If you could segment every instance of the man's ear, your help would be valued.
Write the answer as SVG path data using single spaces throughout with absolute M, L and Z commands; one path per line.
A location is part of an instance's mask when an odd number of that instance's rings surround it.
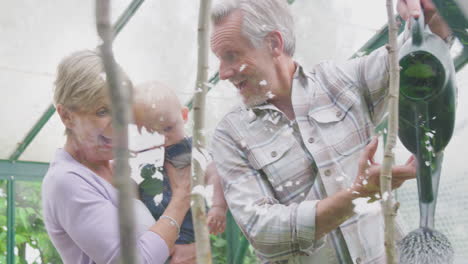
M 185 121 L 183 122 L 187 122 L 188 118 L 189 110 L 185 105 L 184 107 L 182 107 L 181 111 L 183 120 Z
M 274 57 L 278 57 L 284 53 L 284 41 L 282 35 L 279 31 L 272 31 L 265 37 L 266 41 L 271 53 Z
M 61 104 L 57 104 L 56 108 L 58 115 L 59 115 L 62 122 L 65 126 L 68 129 L 72 128 L 73 124 L 73 119 L 72 112 L 67 108 Z

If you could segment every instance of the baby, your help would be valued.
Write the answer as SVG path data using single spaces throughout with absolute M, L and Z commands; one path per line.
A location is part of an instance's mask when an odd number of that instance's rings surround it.
M 165 149 L 165 160 L 177 168 L 182 168 L 191 164 L 191 154 L 192 142 L 191 138 L 185 136 L 184 125 L 188 118 L 188 108 L 182 106 L 179 100 L 173 91 L 169 88 L 157 82 L 152 82 L 135 86 L 134 91 L 134 100 L 133 109 L 135 122 L 140 132 L 143 127 L 150 133 L 156 132 L 165 137 L 164 147 Z M 212 205 L 207 214 L 207 220 L 210 233 L 215 234 L 222 233 L 225 229 L 227 205 L 223 193 L 219 177 L 212 161 L 207 167 L 205 173 L 206 183 L 213 186 L 213 192 Z M 160 203 L 156 204 L 154 200 L 154 194 L 149 194 L 140 188 L 140 197 L 156 219 L 158 219 L 171 199 L 171 191 L 168 178 L 163 176 L 163 197 Z M 189 244 L 194 242 L 194 233 L 191 212 L 189 211 L 184 220 L 180 225 L 180 235 L 175 244 Z

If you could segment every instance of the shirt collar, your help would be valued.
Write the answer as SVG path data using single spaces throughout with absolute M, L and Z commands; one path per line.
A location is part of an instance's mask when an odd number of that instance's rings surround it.
M 294 76 L 292 84 L 291 99 L 296 119 L 298 118 L 302 118 L 306 116 L 311 106 L 313 99 L 314 98 L 309 95 L 310 83 L 308 82 L 313 81 L 313 73 L 304 70 L 304 69 L 300 64 L 296 63 L 297 67 L 296 73 Z
M 314 73 L 310 73 L 304 70 L 303 66 L 301 65 L 297 62 L 295 62 L 296 66 L 296 70 L 293 76 L 293 89 L 294 87 L 294 80 L 299 80 L 300 83 L 302 87 L 306 87 L 308 77 L 312 77 L 309 75 Z

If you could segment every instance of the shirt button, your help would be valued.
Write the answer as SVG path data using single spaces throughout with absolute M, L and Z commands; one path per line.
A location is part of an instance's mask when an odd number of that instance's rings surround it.
M 357 257 L 355 261 L 356 263 L 357 264 L 361 264 L 362 263 L 362 259 L 359 257 Z
M 342 116 L 342 112 L 341 111 L 337 111 L 336 113 L 336 117 L 338 117 L 338 118 Z
M 332 170 L 328 169 L 324 171 L 325 176 L 330 176 L 331 175 L 331 171 Z
M 254 110 L 249 109 L 248 112 L 248 118 L 250 123 L 256 120 L 257 116 L 256 115 L 253 111 Z
M 315 141 L 313 137 L 312 137 L 308 139 L 308 142 L 311 144 L 315 142 L 313 141 Z
M 278 155 L 276 151 L 272 151 L 271 154 L 271 156 L 274 158 L 278 156 L 276 155 Z

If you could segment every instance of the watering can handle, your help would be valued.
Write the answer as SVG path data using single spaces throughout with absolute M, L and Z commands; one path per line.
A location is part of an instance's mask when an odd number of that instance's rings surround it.
M 423 12 L 422 11 L 420 15 L 416 20 L 415 18 L 411 16 L 411 24 L 412 40 L 412 44 L 416 46 L 420 46 L 422 44 L 423 40 L 423 33 L 425 25 Z

